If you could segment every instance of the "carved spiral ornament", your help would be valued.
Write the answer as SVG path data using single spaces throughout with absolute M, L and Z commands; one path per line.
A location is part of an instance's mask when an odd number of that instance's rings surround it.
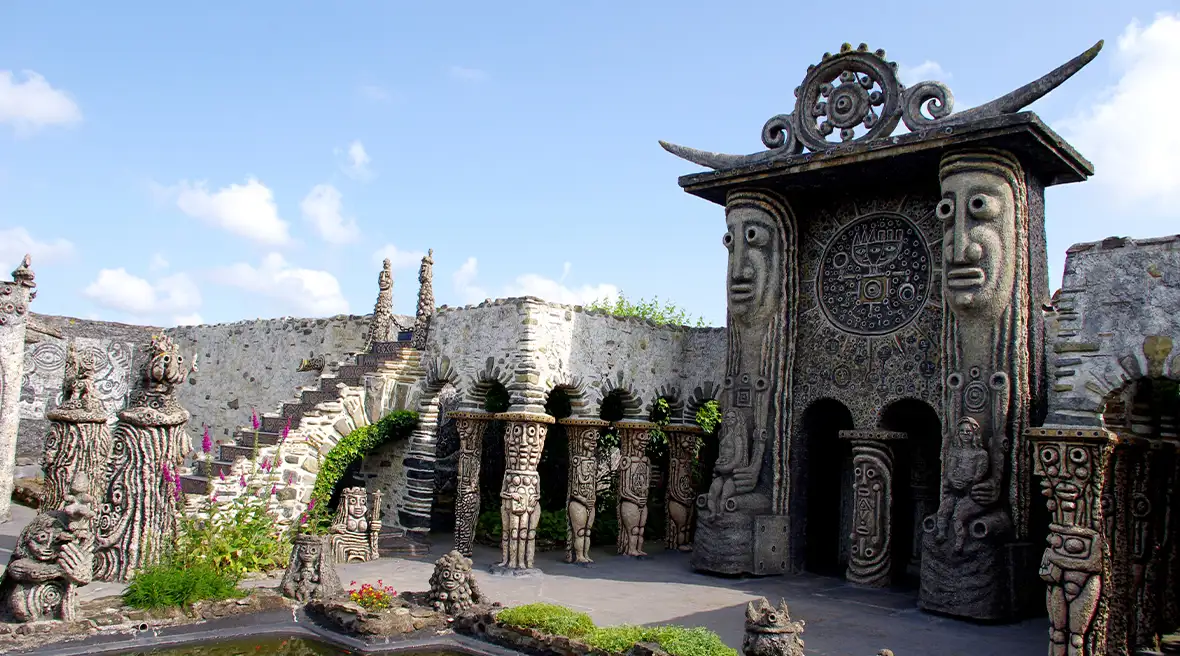
M 820 64 L 811 66 L 801 86 L 797 89 L 795 114 L 798 122 L 798 137 L 806 147 L 819 151 L 834 146 L 827 137 L 837 131 L 843 143 L 856 139 L 856 128 L 861 125 L 868 131 L 860 138 L 871 139 L 889 134 L 898 124 L 902 88 L 896 73 L 896 64 L 885 60 L 885 50 L 870 52 L 864 43 L 854 51 L 850 44 L 844 44 L 838 55 L 825 54 Z

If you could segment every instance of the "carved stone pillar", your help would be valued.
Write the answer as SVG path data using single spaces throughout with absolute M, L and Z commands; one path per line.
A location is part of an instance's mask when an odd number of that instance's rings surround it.
M 650 442 L 650 430 L 660 428 L 656 423 L 639 421 L 620 421 L 613 424 L 619 433 L 620 462 L 618 468 L 618 554 L 635 557 L 648 556 L 643 550 L 644 532 L 646 526 L 651 475 L 651 464 L 647 454 L 647 448 Z
M 118 413 L 110 456 L 105 468 L 105 488 L 97 523 L 94 570 L 95 578 L 104 581 L 126 581 L 138 570 L 158 562 L 167 547 L 175 538 L 180 494 L 179 469 L 190 443 L 185 426 L 191 415 L 175 399 L 175 388 L 196 371 L 195 357 L 191 367 L 186 366 L 179 350 L 167 336 L 152 337 L 142 380 L 126 408 Z
M 45 441 L 42 467 L 45 480 L 41 511 L 64 510 L 76 480 L 83 476 L 88 483 L 86 491 L 95 499 L 102 499 L 103 470 L 110 452 L 111 439 L 106 412 L 101 401 L 95 393 L 92 379 L 96 366 L 94 358 L 88 354 L 79 356 L 72 343 L 68 350 L 63 380 L 62 401 L 57 407 L 47 412 L 45 417 L 52 423 Z
M 1051 515 L 1048 540 L 1039 574 L 1049 587 L 1046 600 L 1050 626 L 1050 656 L 1096 656 L 1107 653 L 1107 618 L 1100 611 L 1104 586 L 1111 574 L 1110 546 L 1105 534 L 1106 530 L 1101 491 L 1108 485 L 1112 452 L 1118 438 L 1104 429 L 1047 426 L 1027 429 L 1024 435 L 1032 442 L 1034 453 L 1034 473 L 1041 478 L 1040 486 Z
M 412 347 L 416 349 L 425 349 L 428 339 L 428 332 L 431 319 L 435 310 L 432 285 L 433 269 L 433 250 L 429 249 L 427 255 L 422 258 L 419 276 L 420 286 L 412 339 Z
M 1167 521 L 1170 510 L 1169 485 L 1176 458 L 1176 442 L 1169 440 L 1152 440 L 1146 462 L 1148 468 L 1143 499 L 1132 499 L 1132 512 L 1144 517 L 1142 548 L 1136 555 L 1136 590 L 1132 605 L 1136 611 L 1134 622 L 1134 649 L 1158 649 L 1158 636 L 1169 630 L 1175 625 L 1164 625 L 1163 610 L 1166 596 L 1176 596 L 1166 582 L 1166 566 L 1169 543 L 1167 537 Z
M 1165 488 L 1162 493 L 1165 500 L 1165 509 L 1171 509 L 1170 513 L 1165 510 L 1161 530 L 1165 547 L 1160 553 L 1161 565 L 1161 600 L 1160 617 L 1161 625 L 1166 628 L 1180 626 L 1180 595 L 1173 594 L 1175 590 L 1180 589 L 1180 518 L 1175 509 L 1180 507 L 1180 440 L 1172 437 L 1165 440 L 1172 448 L 1172 456 Z
M 893 455 L 889 443 L 907 439 L 907 433 L 881 430 L 864 431 L 858 430 L 842 430 L 839 438 L 851 441 L 854 495 L 851 534 L 851 550 L 846 577 L 851 582 L 868 586 L 883 587 L 891 583 L 892 553 Z
M 16 453 L 16 443 L 19 430 L 19 401 L 24 365 L 26 327 L 29 304 L 36 296 L 34 275 L 30 268 L 30 257 L 26 255 L 21 264 L 13 273 L 13 282 L 0 281 L 0 523 L 10 520 L 11 495 L 13 490 Z
M 704 432 L 699 426 L 688 424 L 666 425 L 663 430 L 667 437 L 669 445 L 669 462 L 665 501 L 666 513 L 665 545 L 668 550 L 691 551 L 691 532 L 695 503 L 693 480 L 693 464 L 696 459 L 698 436 Z
M 1106 653 L 1119 654 L 1128 652 L 1136 610 L 1133 606 L 1136 585 L 1134 572 L 1136 527 L 1142 524 L 1132 507 L 1134 490 L 1140 486 L 1135 479 L 1144 473 L 1148 439 L 1128 434 L 1118 434 L 1112 450 L 1104 486 L 1100 498 L 1103 516 L 1103 535 L 1109 551 L 1110 570 L 1104 577 L 1102 587 L 1103 608 L 1100 612 L 1105 621 Z
M 610 426 L 608 421 L 589 418 L 565 418 L 556 421 L 565 427 L 569 451 L 567 495 L 567 531 L 566 562 L 574 564 L 589 564 L 593 562 L 589 556 L 591 538 L 596 512 L 596 500 L 598 476 L 597 443 L 603 428 Z
M 501 492 L 502 504 L 501 508 L 502 530 L 501 547 L 502 561 L 492 567 L 492 574 L 525 575 L 540 573 L 534 567 L 536 532 L 540 517 L 540 478 L 537 470 L 550 424 L 554 423 L 554 418 L 546 414 L 510 412 L 493 415 L 495 419 L 508 422 L 504 437 L 505 469 Z
M 494 415 L 484 412 L 456 411 L 448 413 L 449 418 L 455 419 L 460 442 L 458 456 L 455 507 L 454 549 L 467 557 L 471 556 L 475 530 L 480 512 L 480 473 L 484 434 Z

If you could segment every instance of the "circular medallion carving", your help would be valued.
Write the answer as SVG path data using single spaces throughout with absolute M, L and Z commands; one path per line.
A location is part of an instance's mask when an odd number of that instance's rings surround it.
M 921 232 L 910 220 L 900 214 L 884 212 L 866 215 L 849 223 L 830 240 L 823 254 L 816 284 L 819 303 L 829 321 L 842 330 L 856 335 L 881 335 L 893 332 L 910 323 L 922 310 L 928 298 L 931 285 L 931 256 L 928 244 Z

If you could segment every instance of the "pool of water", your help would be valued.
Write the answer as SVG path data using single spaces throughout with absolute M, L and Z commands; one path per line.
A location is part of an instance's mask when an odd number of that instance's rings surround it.
M 342 656 L 359 653 L 313 640 L 298 638 L 262 638 L 260 639 L 247 639 L 144 650 L 121 652 L 117 656 Z M 406 652 L 399 656 L 462 656 L 457 652 L 435 651 Z

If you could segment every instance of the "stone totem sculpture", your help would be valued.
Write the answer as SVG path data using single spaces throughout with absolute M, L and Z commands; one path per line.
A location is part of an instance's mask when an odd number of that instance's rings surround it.
M 667 549 L 687 552 L 692 550 L 691 535 L 695 497 L 693 485 L 693 465 L 697 452 L 698 436 L 703 432 L 699 427 L 692 425 L 667 425 L 663 429 L 668 438 L 669 446 L 669 467 L 665 501 L 666 514 L 665 545 Z
M 177 347 L 168 336 L 153 336 L 148 349 L 149 358 L 144 367 L 141 379 L 126 409 L 120 411 L 113 434 L 111 452 L 105 468 L 102 502 L 96 526 L 95 579 L 106 581 L 126 581 L 139 569 L 157 562 L 176 535 L 178 506 L 180 494 L 178 470 L 190 443 L 185 428 L 191 414 L 175 399 L 175 388 L 197 371 L 196 356 L 189 366 Z
M 73 479 L 75 485 L 64 501 L 63 508 L 42 510 L 21 532 L 0 585 L 0 609 L 16 621 L 60 620 L 69 621 L 77 619 L 77 590 L 92 581 L 94 536 L 92 530 L 92 521 L 95 515 L 89 481 L 83 471 Z
M 747 605 L 742 650 L 744 656 L 804 656 L 804 643 L 801 636 L 805 624 L 804 620 L 792 621 L 785 599 L 781 600 L 778 607 L 774 607 L 763 597 L 756 602 L 751 602 Z
M 619 555 L 635 557 L 646 557 L 643 547 L 645 530 L 648 514 L 648 500 L 651 476 L 651 465 L 647 450 L 651 440 L 650 431 L 659 427 L 654 422 L 620 421 L 614 424 L 619 433 L 620 459 L 617 472 L 618 490 L 618 530 L 617 551 Z
M 429 581 L 430 589 L 428 597 L 432 607 L 437 611 L 454 616 L 486 601 L 479 588 L 472 571 L 472 560 L 455 549 L 437 560 Z
M 416 349 L 422 349 L 426 347 L 430 321 L 435 309 L 435 303 L 432 286 L 433 266 L 433 250 L 429 249 L 427 255 L 422 258 L 419 275 L 420 287 L 418 297 L 418 302 L 413 330 L 412 347 Z
M 45 414 L 51 425 L 45 442 L 42 467 L 45 481 L 41 506 L 42 510 L 64 510 L 77 478 L 84 476 L 92 488 L 86 491 L 94 498 L 101 497 L 104 469 L 111 447 L 111 436 L 104 407 L 94 390 L 92 378 L 95 372 L 95 361 L 90 353 L 79 355 L 75 346 L 71 343 L 67 353 L 61 403 Z
M 524 575 L 535 573 L 534 563 L 536 532 L 540 517 L 540 478 L 537 469 L 550 425 L 554 422 L 553 416 L 530 413 L 500 413 L 496 418 L 508 422 L 504 437 L 505 469 L 501 491 L 501 517 L 502 523 L 501 562 L 492 567 L 492 572 L 498 574 Z
M 851 441 L 852 450 L 853 505 L 850 555 L 846 575 L 849 581 L 867 586 L 882 587 L 891 584 L 893 527 L 892 522 L 894 497 L 893 452 L 888 443 L 907 439 L 907 434 L 899 432 L 846 430 L 840 432 L 840 437 Z
M 397 337 L 396 328 L 393 312 L 393 280 L 391 262 L 388 258 L 383 261 L 383 267 L 378 277 L 378 294 L 369 328 L 369 343 L 395 341 Z
M 302 534 L 295 537 L 288 568 L 284 574 L 280 584 L 280 591 L 285 597 L 304 603 L 316 599 L 323 600 L 343 597 L 344 589 L 334 566 L 332 551 L 328 544 L 328 537 L 308 534 Z
M 1038 296 L 1034 293 L 1030 268 L 1030 224 L 1026 176 L 1018 160 L 1008 152 L 987 148 L 945 154 L 939 169 L 943 195 L 934 212 L 945 225 L 943 283 L 944 296 L 943 369 L 945 383 L 943 496 L 937 515 L 924 520 L 920 606 L 929 610 L 979 619 L 1002 619 L 1012 612 L 1011 572 L 1004 546 L 1026 530 L 1028 468 L 1023 461 L 1023 429 L 1029 425 L 1036 363 L 1031 360 L 1035 328 L 1031 322 Z
M 779 455 L 766 456 L 769 445 L 771 436 L 785 435 L 789 424 L 787 407 L 777 399 L 789 397 L 790 377 L 794 355 L 794 325 L 789 320 L 798 294 L 795 220 L 785 201 L 775 192 L 753 189 L 729 191 L 726 206 L 727 231 L 722 240 L 729 252 L 727 281 L 728 299 L 728 347 L 722 393 L 719 402 L 722 412 L 719 454 L 709 492 L 697 499 L 698 517 L 692 564 L 695 569 L 725 574 L 768 573 L 756 566 L 756 520 L 773 512 L 772 463 Z
M 471 556 L 475 530 L 480 511 L 480 475 L 484 433 L 493 417 L 491 413 L 457 411 L 449 413 L 450 418 L 455 419 L 460 442 L 457 467 L 457 481 L 455 499 L 454 549 L 467 558 Z
M 593 562 L 589 555 L 591 536 L 596 513 L 596 504 L 598 473 L 597 444 L 602 429 L 610 425 L 604 420 L 585 418 L 567 418 L 558 420 L 566 429 L 569 453 L 569 463 L 567 490 L 567 540 L 565 561 L 574 564 L 587 565 Z
M 0 282 L 0 523 L 10 519 L 11 496 L 14 485 L 17 434 L 19 430 L 19 399 L 24 367 L 25 343 L 29 305 L 36 296 L 35 276 L 30 268 L 30 255 L 25 255 L 20 266 L 12 272 L 13 282 Z
M 365 562 L 378 559 L 378 539 L 382 524 L 380 520 L 380 492 L 374 492 L 371 500 L 364 487 L 352 487 L 343 489 L 337 511 L 330 529 L 329 544 L 336 563 Z

